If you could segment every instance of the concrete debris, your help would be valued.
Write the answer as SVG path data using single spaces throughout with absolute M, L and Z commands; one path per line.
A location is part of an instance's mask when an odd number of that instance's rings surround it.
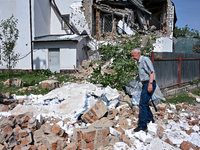
M 19 87 L 23 85 L 23 81 L 24 80 L 15 78 L 11 80 L 9 78 L 7 81 L 3 82 L 4 86 L 6 86 L 6 87 L 10 85 L 10 84 L 13 85 L 17 87 Z
M 148 123 L 148 132 L 141 131 L 135 133 L 133 130 L 137 125 L 139 111 L 138 106 L 129 106 L 126 102 L 131 102 L 131 98 L 123 93 L 109 87 L 104 88 L 96 86 L 90 83 L 66 83 L 61 87 L 53 90 L 45 95 L 35 95 L 23 96 L 11 95 L 10 99 L 6 98 L 2 94 L 0 109 L 0 149 L 11 149 L 15 150 L 20 149 L 34 149 L 38 150 L 59 149 L 67 150 L 76 149 L 115 149 L 152 150 L 160 149 L 173 150 L 183 149 L 184 150 L 194 149 L 195 150 L 200 148 L 200 127 L 200 116 L 199 105 L 195 106 L 185 103 L 167 105 L 162 103 L 157 105 L 158 111 L 156 113 L 152 106 L 150 106 L 154 115 L 155 123 Z M 116 105 L 112 105 L 113 101 L 117 101 Z M 123 98 L 123 102 L 119 100 Z
M 41 82 L 41 87 L 42 89 L 46 89 L 46 88 L 51 90 L 59 87 L 59 82 L 56 80 L 46 80 Z

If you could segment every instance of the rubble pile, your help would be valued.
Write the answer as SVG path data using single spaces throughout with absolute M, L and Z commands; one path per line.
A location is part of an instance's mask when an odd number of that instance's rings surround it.
M 103 88 L 87 83 L 67 83 L 61 87 L 53 90 L 44 96 L 40 95 L 20 96 L 15 96 L 15 99 L 6 99 L 2 97 L 0 100 L 0 149 L 4 150 L 8 149 L 19 150 L 17 149 L 38 150 L 52 149 L 57 150 L 88 149 L 114 149 L 118 150 L 125 149 L 141 150 L 145 149 L 149 150 L 164 149 L 176 150 L 177 149 L 187 150 L 192 149 L 196 150 L 200 149 L 200 130 L 199 126 L 200 122 L 200 112 L 199 105 L 195 106 L 185 103 L 175 105 L 171 104 L 168 105 L 163 103 L 157 105 L 158 112 L 156 112 L 152 106 L 151 108 L 155 118 L 155 123 L 148 123 L 148 132 L 141 131 L 136 133 L 133 130 L 137 125 L 139 110 L 138 106 L 130 106 L 131 99 L 129 96 L 109 87 Z

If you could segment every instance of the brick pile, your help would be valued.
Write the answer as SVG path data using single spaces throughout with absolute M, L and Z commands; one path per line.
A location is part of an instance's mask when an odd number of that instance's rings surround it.
M 124 142 L 127 148 L 133 148 L 137 138 L 146 145 L 149 144 L 152 139 L 144 134 L 141 139 L 132 131 L 137 125 L 139 110 L 137 106 L 129 107 L 126 102 L 120 102 L 116 108 L 111 110 L 108 110 L 106 105 L 99 99 L 91 108 L 84 112 L 77 122 L 70 124 L 73 128 L 73 134 L 69 135 L 67 131 L 62 127 L 65 126 L 69 127 L 69 120 L 62 120 L 58 118 L 45 118 L 41 116 L 36 118 L 30 113 L 21 114 L 16 116 L 13 115 L 6 117 L 1 116 L 0 121 L 0 150 L 10 149 L 15 150 L 25 149 L 30 150 L 61 150 L 84 149 L 111 149 L 118 146 L 116 143 Z M 188 136 L 195 133 L 200 134 L 199 126 L 200 124 L 200 111 L 198 106 L 194 106 L 187 103 L 174 105 L 160 104 L 157 107 L 159 112 L 155 112 L 153 108 L 152 109 L 155 119 L 156 130 L 149 128 L 148 134 L 153 135 L 152 138 L 159 138 L 161 146 L 165 147 L 166 145 L 172 149 L 176 149 L 177 147 L 183 150 L 188 150 L 190 149 L 199 150 L 199 147 L 190 141 L 183 141 L 177 144 L 166 134 L 167 131 L 165 127 L 170 125 L 170 120 L 177 124 L 183 117 L 189 128 L 187 129 L 182 127 L 181 130 L 185 132 Z M 7 112 L 15 107 L 19 104 L 23 104 L 23 100 L 3 99 L 0 106 L 0 112 Z M 126 96 L 125 101 L 131 102 L 131 97 Z M 149 145 L 154 149 L 156 145 L 156 142 Z M 136 138 L 133 139 L 130 135 L 135 135 Z M 63 126 L 59 125 L 59 121 L 63 123 Z M 131 133 L 127 132 L 131 130 Z

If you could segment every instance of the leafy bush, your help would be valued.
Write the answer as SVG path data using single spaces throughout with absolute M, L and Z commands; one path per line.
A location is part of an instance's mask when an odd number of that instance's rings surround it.
M 91 78 L 90 77 L 89 81 L 95 84 L 102 84 L 104 87 L 108 85 L 113 88 L 117 88 L 119 90 L 125 90 L 125 85 L 130 81 L 135 79 L 138 74 L 137 62 L 131 58 L 131 51 L 135 48 L 140 48 L 141 46 L 141 37 L 139 37 L 137 33 L 136 35 L 130 38 L 121 39 L 119 43 L 119 45 L 107 44 L 109 45 L 102 45 L 100 49 L 100 54 L 104 56 L 102 61 L 97 68 L 93 68 L 94 73 L 93 71 Z M 141 48 L 141 54 L 150 57 L 153 47 L 150 42 L 150 39 L 148 39 L 145 47 Z M 111 59 L 113 59 L 113 60 L 112 64 L 108 65 L 107 69 L 108 68 L 109 72 L 104 72 L 102 75 L 102 66 L 106 64 L 106 60 L 107 61 Z M 152 38 L 154 38 L 153 35 Z

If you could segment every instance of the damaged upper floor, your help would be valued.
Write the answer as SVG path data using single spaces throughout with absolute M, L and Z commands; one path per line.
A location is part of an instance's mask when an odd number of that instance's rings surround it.
M 91 35 L 98 40 L 102 39 L 100 38 L 109 34 L 117 35 L 126 34 L 133 34 L 137 32 L 145 34 L 149 34 L 158 29 L 164 35 L 169 37 L 173 35 L 173 29 L 177 20 L 174 3 L 170 0 L 83 0 L 82 2 L 83 6 L 82 11 L 83 11 L 90 30 Z

